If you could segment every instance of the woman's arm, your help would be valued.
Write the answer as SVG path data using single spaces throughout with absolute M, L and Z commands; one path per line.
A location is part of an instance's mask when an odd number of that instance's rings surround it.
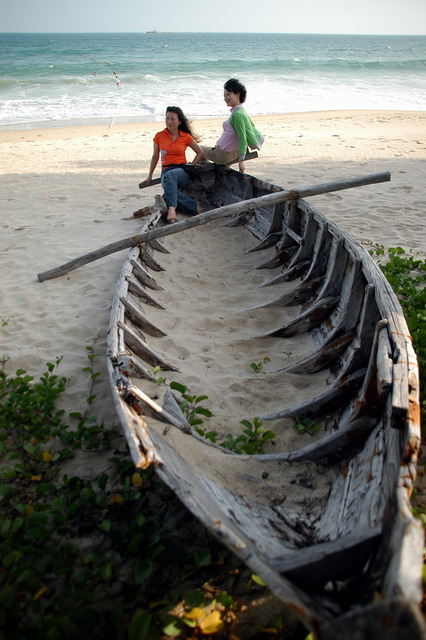
M 198 143 L 194 140 L 190 143 L 189 147 L 196 153 L 196 154 L 191 163 L 191 164 L 195 165 L 201 161 L 203 159 L 204 155 L 202 150 Z
M 150 166 L 148 175 L 146 179 L 142 184 L 145 186 L 149 186 L 150 181 L 151 182 L 153 174 L 158 163 L 160 152 L 159 146 L 154 142 L 153 145 L 153 154 L 150 162 Z
M 231 125 L 236 133 L 239 141 L 239 168 L 240 172 L 245 173 L 245 165 L 244 160 L 247 150 L 248 145 L 247 140 L 245 113 L 242 109 L 236 109 L 232 115 L 230 121 Z

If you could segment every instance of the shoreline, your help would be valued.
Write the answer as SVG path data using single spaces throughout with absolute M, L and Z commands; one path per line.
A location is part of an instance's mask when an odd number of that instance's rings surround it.
M 142 116 L 111 118 L 78 119 L 65 121 L 54 120 L 14 123 L 15 124 L 0 123 L 0 136 L 4 134 L 37 131 L 53 130 L 57 131 L 75 128 L 89 129 L 106 128 L 110 130 L 122 127 L 137 127 L 164 122 L 164 114 L 155 116 Z M 340 114 L 366 114 L 379 113 L 392 114 L 401 113 L 410 115 L 415 114 L 426 114 L 426 111 L 399 109 L 339 109 L 327 110 L 315 110 L 291 112 L 283 112 L 249 115 L 255 120 L 269 118 L 300 118 L 323 115 L 333 115 L 337 117 Z M 226 119 L 228 114 L 225 110 L 223 116 L 194 116 L 188 115 L 188 120 L 194 123 L 199 122 L 211 122 L 218 121 L 222 122 Z

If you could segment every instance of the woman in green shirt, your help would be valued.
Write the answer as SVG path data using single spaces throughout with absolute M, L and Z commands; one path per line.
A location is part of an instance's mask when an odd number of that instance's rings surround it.
M 245 101 L 247 93 L 245 86 L 236 78 L 232 78 L 224 84 L 224 98 L 225 102 L 231 109 L 231 115 L 223 124 L 223 132 L 214 147 L 208 147 L 201 145 L 205 158 L 218 164 L 229 164 L 238 158 L 239 168 L 240 172 L 245 172 L 245 165 L 244 160 L 248 147 L 251 149 L 260 149 L 264 141 L 264 138 L 255 126 L 242 105 Z

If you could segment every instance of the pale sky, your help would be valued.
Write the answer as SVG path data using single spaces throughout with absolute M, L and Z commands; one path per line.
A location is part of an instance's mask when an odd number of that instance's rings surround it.
M 143 32 L 154 29 L 166 32 L 247 32 L 302 33 L 396 34 L 426 35 L 426 0 L 307 0 L 46 0 L 0 0 L 0 32 Z

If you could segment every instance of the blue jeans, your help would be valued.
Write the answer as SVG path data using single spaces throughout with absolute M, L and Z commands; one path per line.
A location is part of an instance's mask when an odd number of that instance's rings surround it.
M 179 191 L 178 187 L 188 185 L 190 178 L 189 174 L 182 168 L 176 168 L 174 169 L 163 169 L 161 176 L 161 183 L 164 190 L 164 199 L 167 205 L 167 206 L 176 207 L 178 206 L 186 210 L 191 214 L 195 214 L 197 207 L 197 202 L 187 195 Z

